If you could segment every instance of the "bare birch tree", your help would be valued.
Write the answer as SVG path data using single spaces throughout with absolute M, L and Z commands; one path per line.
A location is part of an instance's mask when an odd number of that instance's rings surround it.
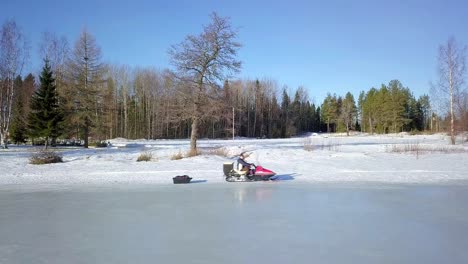
M 16 92 L 14 83 L 16 76 L 21 75 L 23 67 L 29 55 L 29 51 L 27 43 L 18 26 L 14 21 L 6 21 L 0 30 L 0 144 L 4 143 L 2 147 L 7 148 L 10 125 L 12 114 L 12 107 Z
M 211 18 L 211 23 L 203 28 L 203 32 L 197 36 L 191 35 L 187 36 L 185 40 L 178 45 L 174 45 L 170 48 L 169 53 L 172 63 L 178 71 L 179 75 L 191 89 L 191 98 L 192 110 L 191 139 L 190 148 L 192 153 L 196 153 L 199 124 L 202 116 L 202 108 L 204 100 L 209 96 L 209 87 L 213 88 L 217 81 L 223 81 L 230 78 L 231 74 L 240 72 L 241 62 L 236 57 L 241 44 L 236 41 L 237 31 L 232 28 L 229 18 L 219 17 L 216 13 L 212 13 Z
M 443 100 L 444 109 L 448 108 L 450 115 L 450 132 L 451 144 L 455 144 L 455 103 L 461 95 L 464 83 L 465 76 L 466 46 L 459 46 L 454 37 L 448 39 L 447 43 L 439 47 L 438 66 L 438 70 L 439 80 L 436 86 L 432 85 L 431 90 L 433 94 L 433 98 L 438 98 Z

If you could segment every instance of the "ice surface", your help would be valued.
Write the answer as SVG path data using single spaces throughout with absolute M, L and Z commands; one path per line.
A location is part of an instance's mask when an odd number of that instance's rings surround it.
M 111 140 L 113 147 L 99 149 L 59 148 L 64 157 L 64 163 L 37 166 L 27 162 L 34 148 L 12 146 L 7 150 L 0 150 L 0 263 L 283 263 L 468 263 L 468 168 L 468 143 L 450 146 L 445 135 L 409 136 L 405 134 L 378 136 L 360 135 L 350 136 L 314 134 L 309 137 L 285 139 L 198 140 L 199 148 L 205 152 L 222 147 L 227 156 L 203 155 L 171 161 L 171 155 L 188 150 L 189 140 Z M 233 162 L 241 151 L 253 151 L 249 161 L 275 171 L 280 179 L 274 182 L 228 183 L 224 181 L 222 166 L 223 162 Z M 449 152 L 403 153 L 388 152 L 393 147 L 413 146 L 429 149 L 441 149 Z M 172 185 L 172 177 L 186 174 L 194 178 L 191 185 Z M 150 162 L 135 162 L 142 152 L 152 152 L 155 159 Z
M 0 263 L 269 263 L 468 263 L 468 184 L 453 185 L 349 183 L 344 184 L 330 183 L 313 184 L 296 181 L 281 182 L 195 184 L 183 185 L 133 185 L 43 186 L 39 189 L 35 186 L 21 185 L 0 187 Z

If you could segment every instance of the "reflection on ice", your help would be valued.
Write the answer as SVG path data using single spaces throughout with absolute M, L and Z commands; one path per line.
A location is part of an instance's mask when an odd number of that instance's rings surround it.
M 256 201 L 264 201 L 270 199 L 272 195 L 272 191 L 271 187 L 265 186 L 265 185 L 269 183 L 260 182 L 255 187 L 257 188 L 252 188 L 252 186 L 247 186 L 245 185 L 250 183 L 236 183 L 239 185 L 243 185 L 234 188 L 234 196 L 236 200 L 240 203 Z

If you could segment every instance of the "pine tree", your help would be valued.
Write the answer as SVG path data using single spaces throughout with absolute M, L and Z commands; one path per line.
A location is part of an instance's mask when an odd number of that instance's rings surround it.
M 333 124 L 335 129 L 333 131 L 336 132 L 337 123 L 338 115 L 338 100 L 335 93 L 333 96 L 329 93 L 328 92 L 327 96 L 322 104 L 321 111 L 321 115 L 322 120 L 326 123 L 327 127 L 327 133 L 333 132 L 330 128 L 330 125 Z
M 67 107 L 70 112 L 68 123 L 73 127 L 82 129 L 84 136 L 84 148 L 88 148 L 89 142 L 89 138 L 91 133 L 99 138 L 101 136 L 99 131 L 100 121 L 100 115 L 104 107 L 102 104 L 102 98 L 105 91 L 103 88 L 105 83 L 103 77 L 104 67 L 101 61 L 101 51 L 94 36 L 84 29 L 75 44 L 73 51 L 67 63 L 69 83 L 69 93 L 66 99 L 69 105 Z M 128 105 L 136 106 L 128 101 Z
M 13 115 L 11 123 L 10 132 L 10 137 L 15 144 L 25 143 L 27 136 L 27 130 L 28 114 L 30 111 L 29 104 L 30 106 L 30 100 L 35 90 L 36 85 L 35 84 L 34 76 L 30 73 L 25 77 L 24 82 L 19 75 L 15 81 L 16 97 L 15 95 L 14 102 Z
M 31 99 L 31 111 L 29 115 L 29 132 L 32 137 L 45 137 L 45 148 L 46 150 L 50 139 L 54 139 L 60 135 L 60 124 L 63 119 L 63 114 L 60 110 L 58 103 L 58 96 L 52 71 L 47 58 L 40 77 L 40 86 Z
M 388 86 L 389 93 L 388 96 L 389 96 L 388 100 L 390 104 L 390 122 L 392 129 L 394 133 L 400 132 L 403 127 L 411 121 L 409 118 L 413 116 L 411 105 L 407 105 L 412 96 L 408 89 L 403 87 L 400 81 L 396 80 L 391 80 Z
M 268 126 L 269 134 L 269 138 L 277 138 L 281 137 L 281 118 L 280 120 L 281 111 L 277 98 L 275 94 L 273 94 L 269 108 L 269 119 L 270 121 Z
M 431 107 L 430 100 L 428 95 L 423 95 L 419 97 L 418 102 L 421 107 L 422 115 L 422 130 L 426 130 L 430 128 L 431 116 Z
M 301 100 L 299 91 L 297 90 L 295 94 L 294 99 L 291 104 L 290 108 L 291 116 L 290 118 L 296 134 L 301 132 L 301 119 L 302 117 L 300 111 L 301 113 Z M 294 137 L 294 134 L 290 135 Z
M 286 90 L 286 86 L 285 88 L 284 86 L 282 94 L 281 111 L 281 137 L 283 138 L 290 137 L 292 133 L 291 132 L 293 124 L 292 125 L 291 118 L 291 103 L 290 98 Z
M 353 122 L 356 118 L 357 109 L 353 95 L 349 92 L 345 95 L 345 99 L 342 102 L 341 110 L 341 114 L 340 116 L 346 128 L 347 135 L 349 136 L 349 132 L 352 128 Z
M 13 113 L 11 123 L 10 132 L 10 136 L 13 142 L 16 144 L 24 143 L 26 139 L 26 122 L 24 119 L 24 102 L 22 97 L 24 93 L 22 92 L 23 88 L 23 81 L 21 76 L 17 76 L 14 84 L 16 92 L 17 91 L 16 95 L 14 99 Z
M 362 124 L 368 124 L 364 126 L 368 129 L 363 131 L 366 132 L 373 134 L 375 131 L 376 126 L 378 118 L 379 107 L 378 100 L 378 95 L 379 91 L 375 88 L 371 88 L 366 94 L 365 97 L 362 102 Z
M 358 130 L 358 126 L 361 132 L 365 131 L 365 124 L 363 116 L 364 115 L 363 111 L 364 103 L 366 95 L 364 91 L 361 91 L 359 95 L 358 102 L 358 107 L 357 111 L 358 117 L 356 121 L 356 130 Z

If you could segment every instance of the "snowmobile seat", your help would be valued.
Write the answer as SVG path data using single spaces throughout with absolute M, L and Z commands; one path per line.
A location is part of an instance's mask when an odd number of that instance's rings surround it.
M 247 173 L 247 171 L 245 171 L 234 169 L 234 172 L 237 174 L 243 176 L 241 175 L 246 175 Z
M 241 170 L 242 166 L 242 164 L 240 164 L 240 169 L 238 169 L 234 168 L 234 162 L 227 162 L 223 163 L 223 171 L 226 177 L 227 176 L 229 175 L 231 171 L 240 176 L 246 175 L 248 172 L 249 171 L 245 171 Z

